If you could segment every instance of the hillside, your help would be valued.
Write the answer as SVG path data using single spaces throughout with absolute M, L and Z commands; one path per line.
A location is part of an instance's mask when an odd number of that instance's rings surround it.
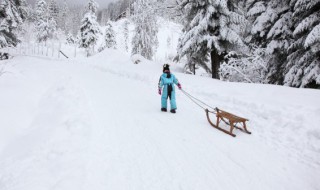
M 25 56 L 17 56 L 10 60 L 0 62 L 7 73 L 0 75 L 0 190 L 23 190 L 118 189 L 200 189 L 204 190 L 221 189 L 227 190 L 242 189 L 309 189 L 320 189 L 318 178 L 320 174 L 320 130 L 318 126 L 320 110 L 319 90 L 299 89 L 270 85 L 230 83 L 215 80 L 208 78 L 183 74 L 180 67 L 173 65 L 173 71 L 181 82 L 183 89 L 205 102 L 250 119 L 248 126 L 253 135 L 248 135 L 236 130 L 236 138 L 231 137 L 211 127 L 206 120 L 205 113 L 178 90 L 177 95 L 178 110 L 176 114 L 160 112 L 160 97 L 157 93 L 157 83 L 162 70 L 162 64 L 146 61 L 134 66 L 127 54 L 119 50 L 107 50 L 92 57 L 67 60 Z

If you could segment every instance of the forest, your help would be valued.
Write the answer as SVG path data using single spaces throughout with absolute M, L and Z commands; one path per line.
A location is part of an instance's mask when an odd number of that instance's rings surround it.
M 152 60 L 156 51 L 159 40 L 167 40 L 157 38 L 158 28 L 158 18 L 162 18 L 181 25 L 182 30 L 176 50 L 176 54 L 172 62 L 182 62 L 186 73 L 196 74 L 198 69 L 202 68 L 213 78 L 233 82 L 241 82 L 271 84 L 302 88 L 320 88 L 320 0 L 314 0 L 177 0 L 120 0 L 109 4 L 107 8 L 100 8 L 94 0 L 89 0 L 86 6 L 74 5 L 69 5 L 67 1 L 58 4 L 55 0 L 38 0 L 33 6 L 24 0 L 2 0 L 0 7 L 0 48 L 14 47 L 22 41 L 33 41 L 46 44 L 48 40 L 57 40 L 76 44 L 81 48 L 86 49 L 88 56 L 105 48 L 101 47 L 97 51 L 93 48 L 97 42 L 97 35 L 101 34 L 101 26 L 110 26 L 112 32 L 112 25 L 108 22 L 116 22 L 124 18 L 135 24 L 135 34 L 131 40 L 132 42 L 131 55 L 139 54 L 147 59 Z M 112 39 L 112 33 L 105 38 Z

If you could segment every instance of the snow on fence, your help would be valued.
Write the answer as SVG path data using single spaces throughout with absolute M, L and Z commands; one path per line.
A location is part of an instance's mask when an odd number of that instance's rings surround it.
M 20 55 L 39 56 L 57 58 L 70 58 L 77 57 L 77 49 L 76 45 L 70 45 L 64 44 L 60 42 L 49 42 L 45 43 L 25 42 L 21 42 L 23 43 L 19 43 L 16 47 L 10 47 L 1 49 L 1 52 L 5 52 L 10 54 L 11 55 Z

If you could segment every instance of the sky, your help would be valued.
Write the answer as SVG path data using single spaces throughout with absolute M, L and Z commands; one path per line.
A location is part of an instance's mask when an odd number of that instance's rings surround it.
M 99 4 L 99 8 L 106 8 L 107 6 L 110 2 L 114 2 L 118 0 L 97 0 L 95 1 Z M 89 0 L 66 0 L 68 4 L 72 5 L 73 4 L 77 4 L 82 5 L 86 4 Z M 29 3 L 33 4 L 38 0 L 25 0 Z M 61 3 L 65 0 L 55 0 L 59 3 Z M 45 0 L 48 2 L 51 0 Z

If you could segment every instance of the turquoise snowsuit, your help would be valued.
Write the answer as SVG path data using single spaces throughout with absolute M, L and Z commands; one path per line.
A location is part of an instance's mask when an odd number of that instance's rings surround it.
M 173 110 L 177 109 L 175 94 L 175 88 L 174 84 L 178 85 L 178 81 L 176 77 L 172 74 L 170 72 L 170 76 L 168 79 L 168 73 L 164 73 L 160 76 L 159 83 L 159 88 L 162 89 L 161 106 L 163 108 L 167 108 L 167 102 L 168 96 L 170 99 L 170 106 L 171 110 Z

